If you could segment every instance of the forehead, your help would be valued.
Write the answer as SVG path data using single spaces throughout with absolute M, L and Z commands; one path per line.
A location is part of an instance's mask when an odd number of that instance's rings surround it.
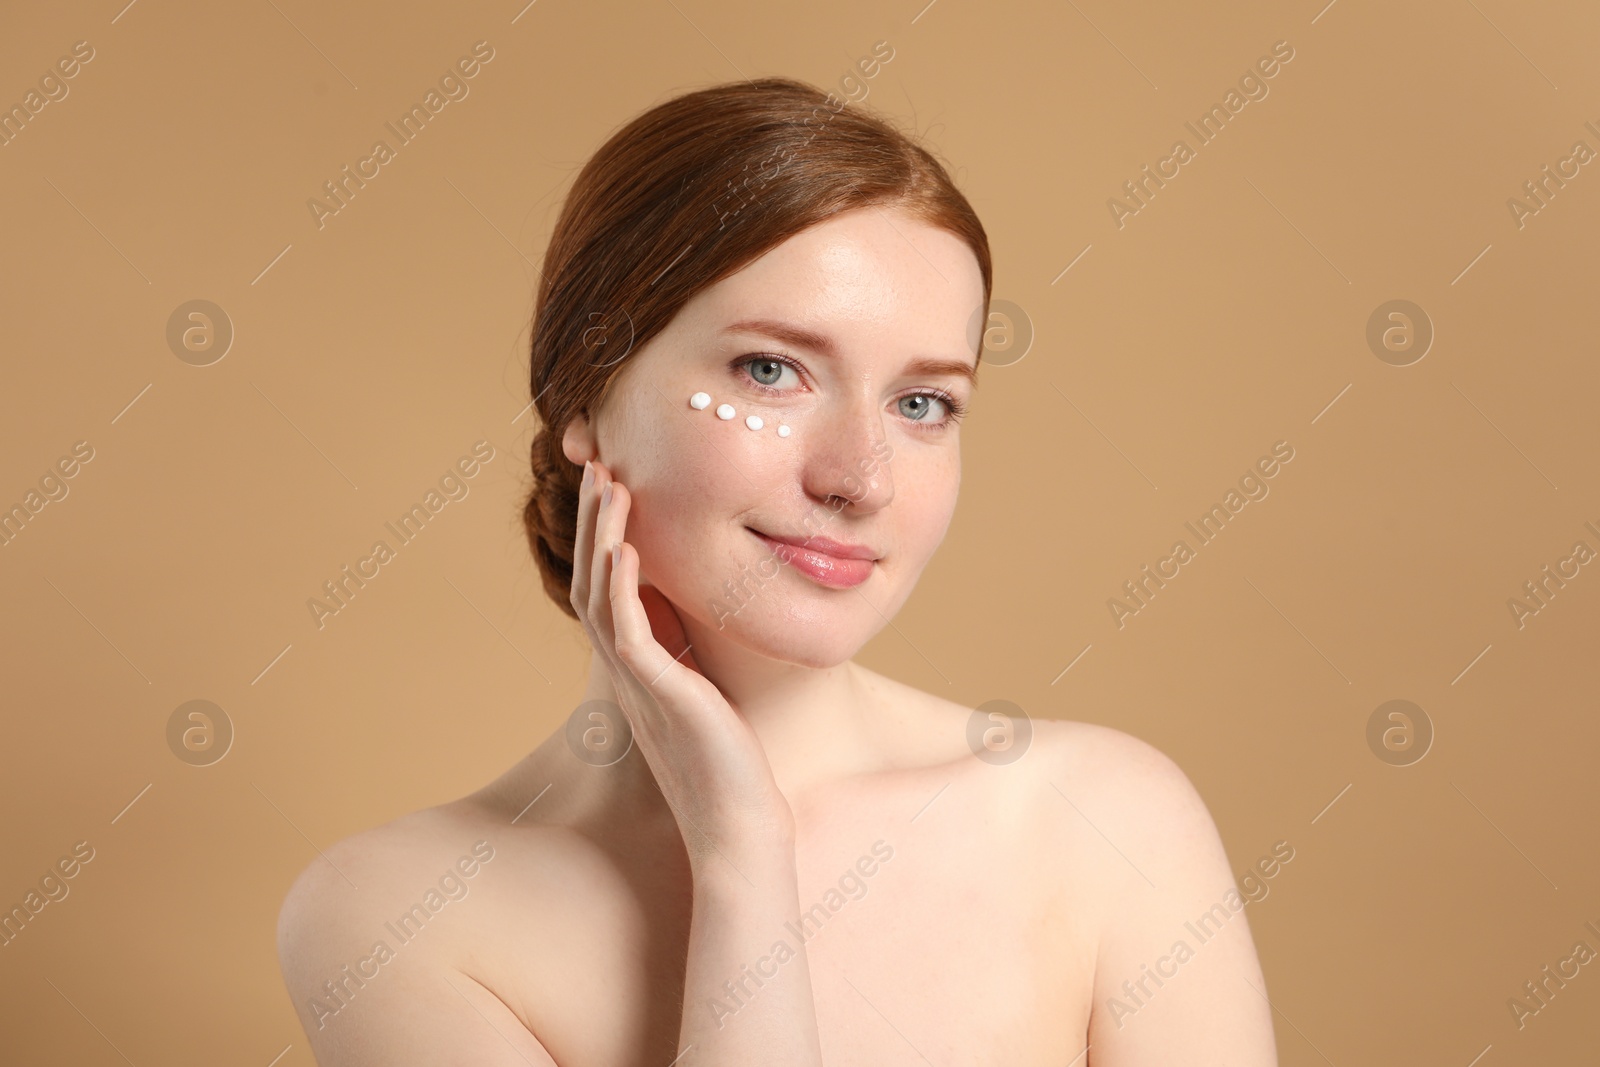
M 892 329 L 902 341 L 920 346 L 936 346 L 952 356 L 966 349 L 967 326 L 983 304 L 983 281 L 976 257 L 963 238 L 895 208 L 869 207 L 842 213 L 785 240 L 736 273 L 703 290 L 682 310 L 697 328 L 714 331 L 741 319 L 764 319 L 794 322 L 838 335 L 844 341 L 865 339 Z

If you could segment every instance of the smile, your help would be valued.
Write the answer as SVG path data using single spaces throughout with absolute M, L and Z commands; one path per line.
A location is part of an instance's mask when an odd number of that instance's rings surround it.
M 824 587 L 840 589 L 851 588 L 867 580 L 876 564 L 875 554 L 862 546 L 842 545 L 824 538 L 804 538 L 802 544 L 787 543 L 746 527 L 777 558 Z M 849 554 L 834 555 L 834 552 Z

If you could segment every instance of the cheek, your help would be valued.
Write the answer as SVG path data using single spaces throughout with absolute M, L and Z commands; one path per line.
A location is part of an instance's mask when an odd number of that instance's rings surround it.
M 796 480 L 806 439 L 806 426 L 794 410 L 729 390 L 715 390 L 709 382 L 699 388 L 711 397 L 705 409 L 695 409 L 689 402 L 693 389 L 683 389 L 680 411 L 670 413 L 674 424 L 657 449 L 657 462 L 671 462 L 685 468 L 677 478 L 687 492 L 708 503 L 718 505 L 723 518 L 755 508 L 776 489 Z M 724 420 L 716 412 L 726 404 L 733 417 Z
M 675 505 L 681 514 L 722 514 L 724 518 L 763 499 L 794 473 L 804 438 L 802 429 L 786 420 L 779 411 L 750 403 L 748 399 L 720 398 L 716 395 L 703 411 L 688 404 L 689 390 L 684 390 L 680 411 L 653 412 L 650 418 L 637 421 L 627 443 L 629 485 L 650 490 L 652 501 L 669 512 Z M 728 421 L 717 416 L 716 407 L 727 402 L 735 411 Z M 751 428 L 745 420 L 752 416 L 761 419 L 760 428 Z M 789 436 L 779 437 L 779 424 L 789 425 Z
M 888 467 L 894 486 L 894 498 L 890 508 L 895 514 L 892 524 L 895 531 L 895 543 L 901 547 L 902 563 L 917 566 L 917 574 L 939 547 L 946 535 L 958 503 L 961 476 L 959 454 L 943 450 L 920 452 L 900 446 Z M 877 477 L 882 477 L 884 468 L 880 466 Z
M 915 545 L 919 555 L 930 557 L 942 542 L 947 532 L 957 504 L 957 494 L 955 480 L 941 481 L 918 485 L 916 501 L 907 500 L 906 516 L 904 522 L 898 524 L 909 544 Z
M 642 419 L 629 443 L 627 473 L 618 473 L 635 497 L 625 537 L 640 553 L 642 577 L 674 599 L 737 572 L 737 551 L 744 549 L 741 518 L 782 482 L 781 467 L 774 467 L 776 445 L 786 446 L 795 439 L 778 440 L 771 422 L 761 432 L 747 429 L 741 416 L 728 422 L 716 418 L 713 407 L 702 411 L 689 407 L 685 393 L 684 414 L 673 412 L 646 428 Z
M 778 472 L 786 471 L 795 466 L 806 437 L 804 416 L 782 405 L 746 397 L 728 395 L 716 398 L 704 411 L 689 410 L 696 426 L 737 469 L 724 465 L 727 473 L 737 479 L 742 471 L 751 481 L 760 482 Z M 721 404 L 727 404 L 734 412 L 732 419 L 724 420 L 716 412 Z M 757 425 L 751 426 L 751 419 L 759 420 Z M 787 430 L 787 437 L 779 431 Z

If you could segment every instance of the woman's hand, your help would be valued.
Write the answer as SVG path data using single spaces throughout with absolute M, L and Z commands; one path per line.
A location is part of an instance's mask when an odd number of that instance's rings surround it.
M 694 867 L 722 858 L 737 865 L 737 856 L 772 848 L 793 848 L 793 817 L 756 734 L 693 662 L 680 618 L 660 590 L 639 587 L 639 556 L 623 539 L 632 496 L 598 460 L 586 464 L 579 502 L 571 601 L 594 647 L 599 650 L 638 746 L 675 815 Z
M 600 652 L 637 745 L 676 818 L 690 858 L 694 886 L 678 1045 L 700 1066 L 721 1067 L 760 1062 L 779 1067 L 820 1067 L 821 1055 L 808 963 L 803 942 L 776 977 L 767 979 L 757 996 L 728 1003 L 727 986 L 800 921 L 792 814 L 755 732 L 693 663 L 680 617 L 659 590 L 647 587 L 641 599 L 638 553 L 623 541 L 632 496 L 602 464 L 587 463 L 580 494 L 571 601 L 595 648 Z

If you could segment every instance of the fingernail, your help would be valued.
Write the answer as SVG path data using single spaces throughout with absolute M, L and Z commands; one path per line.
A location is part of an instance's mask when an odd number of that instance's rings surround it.
M 603 507 L 609 505 L 613 495 L 612 491 L 614 483 L 609 480 L 603 491 L 601 499 L 601 503 Z
M 619 566 L 620 561 L 620 557 L 621 541 L 612 545 L 611 554 L 613 567 Z
M 585 461 L 582 479 L 582 487 L 587 488 L 592 485 L 594 478 L 594 474 L 591 461 Z

